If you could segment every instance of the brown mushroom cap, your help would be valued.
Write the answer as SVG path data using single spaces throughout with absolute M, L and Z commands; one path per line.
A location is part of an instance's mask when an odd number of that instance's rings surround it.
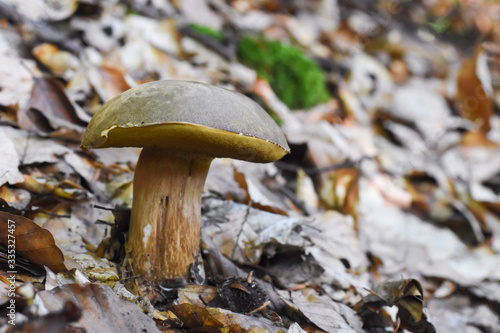
M 242 94 L 202 83 L 183 81 L 155 81 L 131 89 L 106 102 L 93 117 L 82 140 L 82 148 L 129 147 L 150 147 L 167 148 L 174 151 L 187 152 L 215 157 L 228 157 L 258 162 L 269 162 L 277 160 L 289 152 L 289 148 L 281 130 L 269 115 L 256 103 Z

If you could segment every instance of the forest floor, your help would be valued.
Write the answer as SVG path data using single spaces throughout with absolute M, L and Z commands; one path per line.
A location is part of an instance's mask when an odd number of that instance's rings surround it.
M 0 332 L 435 332 L 500 332 L 500 6 L 496 1 L 298 0 L 123 0 L 0 0 L 0 305 Z M 276 163 L 262 164 L 216 158 L 211 167 L 202 197 L 201 256 L 195 267 L 199 273 L 188 281 L 150 285 L 134 275 L 125 254 L 134 172 L 139 152 L 138 148 L 80 149 L 80 142 L 89 120 L 104 102 L 133 87 L 156 80 L 194 80 L 241 92 L 259 103 L 282 128 L 292 152 Z

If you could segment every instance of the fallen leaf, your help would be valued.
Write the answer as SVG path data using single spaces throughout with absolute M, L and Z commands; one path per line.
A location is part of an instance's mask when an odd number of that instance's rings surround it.
M 248 201 L 248 196 L 246 191 L 236 179 L 237 177 L 244 178 L 244 176 L 235 169 L 234 165 L 230 159 L 215 159 L 211 164 L 205 185 L 205 189 L 212 192 L 217 193 L 221 195 L 228 200 L 239 202 L 243 202 Z
M 26 209 L 30 202 L 31 196 L 29 192 L 21 189 L 12 189 L 4 185 L 0 187 L 0 197 L 11 207 L 17 210 L 21 210 Z
M 394 84 L 391 76 L 387 68 L 380 63 L 377 59 L 362 52 L 359 52 L 345 60 L 349 63 L 350 71 L 347 82 L 350 91 L 356 95 L 365 109 L 370 114 L 374 112 L 377 108 L 387 107 L 391 101 Z
M 6 183 L 13 184 L 19 183 L 24 181 L 24 176 L 20 173 L 18 168 L 20 163 L 19 157 L 15 148 L 15 146 L 11 139 L 2 131 L 0 131 L 0 154 L 2 162 L 0 166 L 0 186 Z
M 31 220 L 21 216 L 11 214 L 4 212 L 0 212 L 0 229 L 7 231 L 0 234 L 0 241 L 5 245 L 15 244 L 15 251 L 17 256 L 25 258 L 35 264 L 48 267 L 55 272 L 65 271 L 67 269 L 64 263 L 64 256 L 60 249 L 56 246 L 53 236 L 49 231 L 40 227 Z M 14 268 L 10 267 L 11 271 Z
M 483 304 L 477 304 L 461 293 L 457 293 L 444 299 L 429 299 L 427 308 L 437 332 L 472 332 L 480 330 L 493 332 L 497 331 L 500 326 L 500 319 L 497 313 L 487 305 Z
M 301 328 L 299 324 L 295 323 L 291 324 L 288 330 L 288 333 L 306 333 L 306 331 Z
M 0 129 L 0 133 L 5 133 L 14 144 L 16 150 L 20 160 L 20 165 L 28 165 L 36 163 L 55 163 L 59 161 L 59 157 L 71 151 L 68 147 L 62 145 L 50 139 L 41 138 L 35 134 L 23 130 L 19 130 L 11 127 L 3 126 Z
M 59 311 L 54 311 L 42 316 L 32 318 L 28 321 L 15 326 L 11 326 L 7 331 L 9 333 L 19 332 L 28 333 L 50 333 L 59 332 L 68 333 L 73 331 L 71 327 L 68 324 L 75 322 L 82 316 L 82 311 L 73 301 L 67 300 Z
M 35 168 L 30 175 L 24 175 L 24 182 L 18 185 L 18 187 L 35 193 L 43 194 L 47 194 L 51 193 L 59 197 L 74 200 L 86 197 L 86 190 L 80 185 L 69 179 L 58 180 L 53 174 L 45 174 Z
M 67 96 L 61 83 L 54 78 L 46 77 L 34 78 L 34 84 L 29 103 L 26 109 L 18 115 L 19 124 L 23 129 L 30 130 L 34 130 L 44 135 L 51 133 L 54 136 L 80 142 L 85 123 L 81 121 L 77 115 L 73 105 Z
M 124 77 L 125 73 L 116 68 L 108 66 L 101 66 L 99 69 L 101 80 L 105 94 L 104 96 L 100 95 L 104 102 L 127 90 L 130 89 L 130 85 L 125 81 Z
M 147 331 L 151 333 L 160 332 L 156 327 L 154 321 L 145 314 L 135 305 L 119 298 L 110 287 L 104 285 L 92 284 L 70 284 L 57 287 L 49 291 L 40 291 L 35 298 L 35 304 L 39 305 L 39 311 L 59 311 L 66 300 L 70 299 L 82 310 L 82 316 L 73 326 L 84 330 L 88 333 L 119 332 L 126 333 L 134 333 Z
M 49 2 L 45 1 L 29 0 L 25 1 L 19 0 L 10 0 L 9 2 L 15 5 L 18 11 L 27 17 L 34 20 L 39 20 L 58 21 L 63 20 L 69 17 L 74 13 L 78 6 L 78 1 L 74 0 L 54 1 Z
M 25 62 L 16 57 L 0 54 L 0 105 L 7 106 L 25 106 L 28 101 L 33 85 L 33 80 L 32 75 L 29 70 L 30 66 L 26 66 Z
M 271 164 L 261 164 L 256 166 L 249 162 L 241 161 L 232 161 L 235 166 L 235 171 L 243 175 L 240 186 L 244 188 L 248 192 L 249 200 L 249 205 L 259 209 L 282 215 L 287 215 L 287 212 L 291 210 L 281 196 L 264 184 L 266 178 L 270 178 L 269 175 L 278 172 L 275 166 Z
M 313 255 L 309 254 L 307 249 L 303 249 L 299 247 L 287 245 L 282 245 L 278 243 L 270 243 L 264 247 L 259 266 L 263 268 L 266 273 L 271 276 L 274 284 L 280 288 L 287 289 L 292 288 L 299 284 L 319 280 L 324 281 L 328 278 L 322 266 L 318 262 Z
M 292 231 L 301 221 L 296 218 L 290 218 L 283 216 L 262 211 L 245 205 L 239 204 L 229 201 L 224 201 L 211 198 L 207 198 L 203 203 L 203 210 L 207 212 L 202 217 L 202 238 L 205 243 L 211 245 L 208 247 L 219 249 L 226 256 L 231 259 L 241 263 L 248 262 L 254 264 L 258 263 L 262 254 L 262 250 L 267 243 L 272 243 L 277 242 L 282 244 L 299 245 L 304 245 L 304 239 L 293 237 L 295 235 Z
M 302 224 L 301 236 L 310 241 L 306 248 L 306 252 L 311 254 L 319 265 L 325 270 L 322 276 L 323 281 L 327 281 L 331 279 L 344 288 L 349 288 L 350 285 L 355 285 L 360 287 L 353 277 L 344 273 L 346 264 L 352 272 L 362 272 L 368 267 L 368 261 L 358 239 L 357 233 L 354 227 L 355 222 L 352 217 L 344 215 L 334 211 L 328 211 L 322 214 L 319 214 Z
M 397 315 L 401 324 L 394 324 L 394 328 L 400 325 L 400 327 L 416 333 L 435 333 L 436 331 L 433 325 L 427 321 L 427 317 L 423 310 L 423 291 L 419 282 L 414 279 L 407 280 L 391 281 L 381 284 L 372 292 L 363 298 L 354 308 L 361 317 L 369 324 L 373 322 L 372 316 L 374 311 L 376 314 L 382 306 L 396 306 L 399 310 Z
M 356 315 L 354 311 L 345 305 L 334 301 L 326 296 L 320 296 L 312 289 L 303 289 L 305 290 L 291 292 L 291 300 L 306 317 L 314 324 L 320 328 L 328 332 L 333 332 L 346 333 L 350 332 L 355 333 L 360 333 L 364 332 L 362 328 L 362 323 Z
M 57 76 L 64 76 L 69 71 L 75 71 L 80 64 L 78 58 L 72 54 L 66 51 L 60 50 L 56 45 L 44 43 L 39 45 L 38 45 L 32 50 L 33 54 L 42 64 L 46 66 Z
M 183 323 L 183 328 L 187 329 L 191 329 L 201 327 L 209 326 L 218 327 L 223 327 L 222 323 L 213 317 L 205 308 L 186 303 L 178 305 L 174 305 L 169 308 Z
M 476 73 L 476 57 L 465 59 L 463 62 L 457 77 L 457 92 L 455 97 L 458 110 L 461 116 L 472 121 L 485 133 L 490 130 L 490 119 L 493 113 L 493 107 L 490 98 L 486 95 L 481 82 Z
M 272 322 L 267 319 L 263 318 L 258 318 L 245 315 L 218 308 L 208 308 L 209 313 L 222 324 L 224 328 L 228 328 L 228 332 L 237 333 L 249 332 L 254 333 L 262 333 L 266 332 L 273 333 L 277 333 L 284 332 L 284 328 L 279 326 L 274 325 Z

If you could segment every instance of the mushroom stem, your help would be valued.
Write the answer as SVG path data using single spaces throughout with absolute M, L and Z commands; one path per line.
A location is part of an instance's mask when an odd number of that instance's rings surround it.
M 132 266 L 135 274 L 144 278 L 150 282 L 159 282 L 169 278 L 180 277 L 187 278 L 189 269 L 195 258 L 199 249 L 201 210 L 201 195 L 212 158 L 205 156 L 175 153 L 157 148 L 144 148 L 137 163 L 134 180 L 132 214 L 129 233 L 128 248 L 129 255 L 132 260 Z

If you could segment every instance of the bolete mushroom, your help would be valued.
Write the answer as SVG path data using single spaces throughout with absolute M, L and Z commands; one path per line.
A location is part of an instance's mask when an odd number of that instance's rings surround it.
M 143 147 L 136 167 L 133 188 L 133 201 L 127 249 L 135 273 L 151 282 L 160 282 L 166 279 L 179 277 L 186 278 L 199 249 L 201 210 L 201 195 L 211 161 L 216 157 L 226 157 L 262 163 L 278 160 L 289 152 L 289 147 L 281 130 L 267 113 L 257 104 L 242 94 L 202 83 L 182 81 L 155 81 L 131 89 L 106 102 L 92 118 L 83 137 L 81 148 L 131 147 Z

